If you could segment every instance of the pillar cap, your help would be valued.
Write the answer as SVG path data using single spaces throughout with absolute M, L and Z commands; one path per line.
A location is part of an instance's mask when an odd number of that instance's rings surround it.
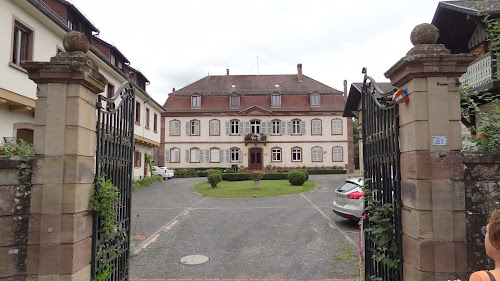
M 412 30 L 410 37 L 411 42 L 415 46 L 418 44 L 436 44 L 437 41 L 439 37 L 439 31 L 437 27 L 431 24 L 427 23 L 423 23 L 418 25 Z

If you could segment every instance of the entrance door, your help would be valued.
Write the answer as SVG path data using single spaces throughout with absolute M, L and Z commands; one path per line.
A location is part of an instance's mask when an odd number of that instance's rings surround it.
M 262 148 L 250 148 L 249 151 L 249 169 L 252 170 L 262 170 L 263 166 L 262 161 Z

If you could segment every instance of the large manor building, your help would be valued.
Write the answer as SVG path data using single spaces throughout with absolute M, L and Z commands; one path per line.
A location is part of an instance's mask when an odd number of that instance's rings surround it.
M 234 165 L 253 170 L 260 170 L 267 167 L 286 168 L 306 167 L 311 168 L 326 168 L 339 167 L 353 169 L 352 138 L 352 118 L 342 117 L 346 100 L 345 93 L 328 86 L 302 74 L 302 64 L 297 64 L 297 74 L 287 75 L 230 75 L 214 76 L 209 75 L 177 91 L 173 90 L 164 105 L 166 112 L 162 113 L 162 127 L 159 157 L 160 164 L 170 168 L 217 167 L 230 167 Z

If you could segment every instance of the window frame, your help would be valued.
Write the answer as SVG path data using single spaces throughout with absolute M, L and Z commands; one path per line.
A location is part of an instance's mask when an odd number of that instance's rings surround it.
M 311 135 L 322 135 L 322 120 L 318 118 L 316 118 L 311 120 Z M 315 122 L 315 121 L 319 121 L 319 133 L 314 131 L 315 125 L 314 126 Z
M 334 118 L 333 120 L 332 118 L 331 125 L 331 129 L 332 135 L 343 135 L 343 124 L 342 119 L 338 118 Z M 334 123 L 335 121 L 339 121 L 340 123 L 340 127 L 339 125 L 340 131 L 340 133 L 336 133 L 336 131 L 334 131 Z
M 282 135 L 281 129 L 282 123 L 282 121 L 278 119 L 273 119 L 275 120 L 271 120 L 271 134 L 274 135 Z M 277 127 L 278 131 L 276 134 L 274 130 L 275 128 L 275 123 L 277 123 Z
M 282 105 L 281 94 L 277 93 L 273 93 L 271 96 L 271 107 L 274 108 L 281 108 Z
M 174 147 L 169 149 L 170 151 L 170 159 L 169 163 L 180 163 L 181 156 L 181 152 L 180 148 L 176 147 Z M 173 153 L 171 152 L 175 151 L 176 149 L 178 152 L 178 157 L 177 161 L 172 161 L 172 157 Z
M 231 121 L 230 119 L 230 134 L 228 135 L 240 135 L 241 133 L 239 129 L 239 126 L 240 120 L 236 119 L 232 119 Z M 237 128 L 236 129 L 237 133 L 233 133 L 233 127 Z M 233 123 L 234 121 L 235 125 L 233 125 Z
M 343 159 L 343 147 L 341 146 L 334 146 L 332 149 L 332 162 L 341 162 L 345 161 Z M 336 160 L 335 155 L 335 151 L 336 147 L 338 150 L 339 148 L 341 153 L 340 156 L 340 160 Z
M 210 160 L 209 158 L 209 163 L 220 163 L 220 153 L 221 149 L 217 147 L 213 147 L 209 149 L 209 154 Z M 215 160 L 217 161 L 213 161 L 212 156 L 212 151 L 218 151 L 217 157 L 214 158 L 216 158 Z
M 141 103 L 138 101 L 136 101 L 135 118 L 135 123 L 138 125 L 142 124 L 140 123 L 141 117 Z
M 155 113 L 152 115 L 154 116 L 153 121 L 153 130 L 156 134 L 157 132 L 158 116 L 156 113 Z
M 193 94 L 191 97 L 191 108 L 194 109 L 200 109 L 201 107 L 201 95 L 197 94 Z
M 312 93 L 310 96 L 310 103 L 311 107 L 320 107 L 321 105 L 321 97 L 319 93 Z
M 302 162 L 303 157 L 302 156 L 302 148 L 300 147 L 292 147 L 291 150 L 291 162 Z M 294 160 L 294 155 L 299 155 L 299 160 Z M 298 154 L 293 151 L 296 150 L 298 151 Z
M 258 119 L 252 119 L 254 120 L 250 120 L 250 132 L 256 134 L 261 134 L 262 132 L 262 121 Z M 254 133 L 254 128 L 256 129 Z M 257 123 L 258 121 L 258 125 Z
M 134 168 L 140 168 L 142 163 L 141 164 L 142 160 L 142 153 L 140 151 L 136 150 L 135 152 L 134 150 Z
M 200 155 L 201 151 L 200 148 L 196 147 L 193 147 L 189 149 L 189 154 L 190 152 L 189 159 L 189 163 L 200 163 Z M 193 161 L 193 152 L 196 151 L 197 151 L 197 158 L 196 160 L 198 161 Z
M 220 120 L 216 119 L 211 119 L 209 122 L 209 136 L 220 136 Z M 217 126 L 217 132 L 212 132 L 212 125 L 214 121 L 218 123 Z
M 180 136 L 181 134 L 181 127 L 180 123 L 181 124 L 180 120 L 174 119 L 175 120 L 170 120 L 169 123 L 169 136 Z M 177 123 L 178 134 L 173 134 L 172 133 L 172 123 Z M 174 129 L 174 133 L 175 133 L 175 127 Z
M 190 132 L 189 136 L 200 136 L 200 124 L 201 126 L 200 120 L 196 119 L 194 119 L 189 121 L 189 129 L 190 127 L 189 134 Z M 196 122 L 198 124 L 197 131 L 197 135 L 194 131 L 194 126 L 193 126 Z
M 230 108 L 239 108 L 240 106 L 240 96 L 237 94 L 231 94 L 229 98 Z M 234 103 L 235 102 L 237 103 Z
M 323 162 L 323 148 L 319 146 L 316 146 L 311 148 L 311 162 Z M 315 149 L 320 149 L 319 157 L 320 158 L 315 160 L 314 157 L 315 153 L 314 152 Z
M 149 130 L 150 128 L 150 109 L 146 107 L 145 114 L 146 115 L 145 118 L 145 128 Z
M 302 120 L 298 119 L 294 119 L 292 120 L 291 121 L 292 127 L 291 134 L 294 135 L 301 135 L 301 126 Z M 297 122 L 298 125 L 297 126 L 293 123 Z M 298 132 L 295 132 L 296 127 Z
M 283 160 L 283 155 L 282 151 L 283 151 L 281 147 L 274 147 L 272 148 L 271 149 L 271 162 L 282 162 Z M 279 160 L 277 160 L 275 159 L 275 155 L 279 155 Z M 276 154 L 275 152 L 276 150 Z
M 241 149 L 237 147 L 232 147 L 229 149 L 230 155 L 230 163 L 241 163 L 239 162 L 243 159 L 240 159 Z M 236 159 L 233 158 L 234 155 L 236 155 Z
M 22 60 L 33 60 L 34 54 L 34 43 L 35 29 L 30 26 L 13 15 L 12 22 L 11 50 L 9 61 L 9 65 L 15 68 L 24 72 L 27 72 L 20 64 Z M 21 51 L 19 45 L 18 31 L 25 35 L 25 42 L 24 47 L 23 56 L 19 56 Z

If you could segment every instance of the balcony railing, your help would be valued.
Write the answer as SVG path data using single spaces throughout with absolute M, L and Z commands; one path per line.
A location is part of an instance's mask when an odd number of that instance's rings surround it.
M 491 66 L 492 60 L 489 52 L 481 58 L 469 65 L 467 72 L 462 75 L 459 79 L 460 83 L 466 84 L 473 89 L 480 87 L 484 85 L 493 81 L 492 68 L 492 64 Z
M 250 133 L 244 136 L 245 145 L 247 145 L 249 143 L 263 143 L 264 145 L 266 144 L 267 136 L 263 133 L 258 134 L 256 133 Z

